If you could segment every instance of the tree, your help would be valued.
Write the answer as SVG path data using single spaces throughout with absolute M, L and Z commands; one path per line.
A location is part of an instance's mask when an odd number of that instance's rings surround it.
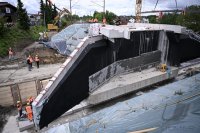
M 171 14 L 167 14 L 163 15 L 164 16 L 160 19 L 160 23 L 165 24 L 181 25 L 187 27 L 189 29 L 191 29 L 196 32 L 200 32 L 200 5 L 194 5 L 187 7 L 184 12 L 183 12 L 180 14 L 175 13 Z
M 97 18 L 99 22 L 102 22 L 103 18 L 104 17 L 105 17 L 108 24 L 113 24 L 113 20 L 116 19 L 117 15 L 116 15 L 112 12 L 106 11 L 105 16 L 103 12 L 99 12 L 95 11 L 93 15 L 93 18 Z
M 114 24 L 113 20 L 116 19 L 117 15 L 116 15 L 112 12 L 110 12 L 106 10 L 105 17 L 108 24 Z
M 194 5 L 190 6 L 186 8 L 186 12 L 184 16 L 184 20 L 182 21 L 184 21 L 184 25 L 188 28 L 194 30 L 196 32 L 200 32 L 200 5 Z
M 21 0 L 18 0 L 17 11 L 18 18 L 17 23 L 18 21 L 18 27 L 21 29 L 25 30 L 29 30 L 30 28 L 29 22 L 30 24 L 29 18 L 27 14 L 27 12 L 25 8 L 23 8 L 23 2 L 22 4 Z
M 58 14 L 58 12 L 57 12 L 55 4 L 54 4 L 53 8 L 54 6 L 53 11 L 53 18 L 55 18 Z
M 43 0 L 41 0 L 40 3 L 40 9 L 41 17 L 43 20 L 44 14 L 44 4 Z
M 3 34 L 5 30 L 5 25 L 4 27 L 5 21 L 3 17 L 0 17 L 0 35 L 2 35 Z
M 51 3 L 48 4 L 48 0 L 46 0 L 46 2 L 44 6 L 45 20 L 46 24 L 52 23 L 54 18 L 53 17 L 53 12 Z
M 151 15 L 147 17 L 149 19 L 149 23 L 157 23 L 156 16 L 157 15 Z
M 167 13 L 169 14 L 164 14 L 160 20 L 160 23 L 163 24 L 167 24 L 176 25 L 177 23 L 176 24 L 176 19 L 178 15 L 179 14 L 173 13 L 174 14 Z

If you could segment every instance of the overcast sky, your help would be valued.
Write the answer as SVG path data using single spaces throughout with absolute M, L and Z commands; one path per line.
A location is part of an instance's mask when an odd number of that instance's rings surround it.
M 135 0 L 105 0 L 106 10 L 112 11 L 113 12 L 118 15 L 135 15 Z M 72 4 L 73 6 L 72 10 L 73 14 L 76 14 L 80 16 L 94 14 L 92 13 L 96 10 L 99 11 L 103 11 L 103 8 L 92 3 L 91 1 L 95 1 L 93 2 L 100 4 L 98 5 L 103 5 L 103 0 L 72 0 Z M 40 0 L 22 0 L 22 1 L 28 12 L 29 13 L 37 13 L 40 9 Z M 177 8 L 176 7 L 175 0 L 159 0 L 156 10 L 173 9 Z M 182 9 L 187 6 L 192 5 L 200 5 L 200 0 L 177 0 L 178 8 L 181 9 Z M 154 10 L 155 5 L 157 0 L 143 0 L 142 9 L 142 11 L 147 11 Z M 64 7 L 68 9 L 69 9 L 69 1 L 71 0 L 51 0 L 52 2 L 56 4 L 56 6 L 60 8 L 61 9 Z M 8 2 L 16 6 L 17 4 L 17 0 L 0 0 L 0 2 Z M 44 1 L 46 0 L 42 0 Z

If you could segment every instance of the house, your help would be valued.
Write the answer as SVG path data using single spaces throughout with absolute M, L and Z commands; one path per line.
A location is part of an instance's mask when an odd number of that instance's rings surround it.
M 41 25 L 41 16 L 38 12 L 38 14 L 28 14 L 30 22 L 31 27 L 32 26 L 37 25 Z
M 1 17 L 5 18 L 7 23 L 12 23 L 16 22 L 17 17 L 17 13 L 15 12 L 17 12 L 17 8 L 9 3 L 7 2 L 0 2 L 0 17 Z

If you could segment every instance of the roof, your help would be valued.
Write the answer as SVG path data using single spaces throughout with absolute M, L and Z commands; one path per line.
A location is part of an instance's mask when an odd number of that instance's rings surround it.
M 7 6 L 12 8 L 17 9 L 16 7 L 11 4 L 7 2 L 0 2 L 0 7 Z

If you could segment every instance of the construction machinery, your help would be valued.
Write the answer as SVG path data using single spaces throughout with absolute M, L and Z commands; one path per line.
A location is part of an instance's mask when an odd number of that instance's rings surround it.
M 54 30 L 58 31 L 59 27 L 56 25 L 61 18 L 65 15 L 71 14 L 71 12 L 65 8 L 62 9 L 64 10 L 59 9 L 55 4 L 53 4 L 51 0 L 47 0 L 47 2 L 48 2 L 50 6 L 54 6 L 59 12 L 58 14 L 54 19 L 54 23 L 52 24 L 47 24 L 47 27 L 49 31 Z
M 54 21 L 54 24 L 47 24 L 48 28 L 48 30 L 51 30 L 49 31 L 54 30 L 58 31 L 58 29 L 59 29 L 57 25 L 56 25 L 63 16 L 66 15 L 70 14 L 70 12 L 65 8 L 63 8 L 63 11 L 62 9 L 54 19 L 55 23 Z
M 48 34 L 45 30 L 44 32 L 40 32 L 39 35 L 40 35 L 39 39 L 39 43 L 42 44 L 44 43 L 42 42 L 48 42 L 49 40 Z

